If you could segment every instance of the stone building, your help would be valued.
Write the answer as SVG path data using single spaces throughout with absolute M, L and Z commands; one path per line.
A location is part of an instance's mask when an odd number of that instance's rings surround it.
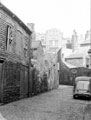
M 33 57 L 32 55 L 33 59 L 37 59 L 36 60 L 39 58 L 43 57 L 44 51 L 43 52 L 43 47 L 41 43 L 41 41 L 32 41 L 31 45 L 32 53 Z
M 27 97 L 30 91 L 29 90 L 29 82 L 32 82 L 30 81 L 29 80 L 29 64 L 30 60 L 29 58 L 30 38 L 32 32 L 30 30 L 19 18 L 6 7 L 1 3 L 0 4 L 0 101 L 3 102 L 7 102 L 16 100 L 22 98 Z
M 62 43 L 63 35 L 59 30 L 55 29 L 51 29 L 46 31 L 46 36 L 45 41 L 46 39 L 46 51 L 52 52 L 53 53 L 57 53 L 58 50 L 62 47 Z
M 56 53 L 57 53 L 57 52 L 62 46 L 62 40 L 64 43 L 63 39 L 63 35 L 58 29 L 54 28 L 55 29 L 50 29 L 45 32 L 44 34 L 42 33 L 36 33 L 36 40 L 40 40 L 42 42 L 43 48 L 45 52 Z
M 66 57 L 66 61 L 71 64 L 79 67 L 89 67 L 90 65 L 90 59 L 88 53 L 89 50 L 91 46 L 89 45 L 91 45 L 90 42 L 90 31 L 87 31 L 85 35 L 84 36 L 83 38 L 82 34 L 80 37 L 76 35 L 78 34 L 74 31 L 73 37 L 71 38 L 73 38 L 72 41 L 73 51 L 70 55 Z

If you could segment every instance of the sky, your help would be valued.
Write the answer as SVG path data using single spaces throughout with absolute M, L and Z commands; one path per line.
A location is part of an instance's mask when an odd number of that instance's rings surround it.
M 37 32 L 44 33 L 49 29 L 55 28 L 61 31 L 62 32 L 64 37 L 71 37 L 73 33 L 74 28 L 75 29 L 78 35 L 85 34 L 87 30 L 91 29 L 90 28 L 90 0 L 1 0 L 2 3 L 7 7 L 22 20 L 25 24 L 30 23 L 34 23 L 35 25 L 35 31 Z

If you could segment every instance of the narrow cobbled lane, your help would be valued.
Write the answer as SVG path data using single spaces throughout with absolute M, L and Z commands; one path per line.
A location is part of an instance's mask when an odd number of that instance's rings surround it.
M 72 97 L 72 87 L 68 86 L 60 86 L 58 89 L 47 92 L 48 93 L 41 94 L 37 96 L 30 98 L 28 98 L 14 102 L 1 106 L 0 107 L 0 120 L 91 120 L 90 116 L 91 112 L 90 107 L 91 102 L 87 100 L 83 100 L 77 99 L 79 100 L 74 100 Z M 84 118 L 83 116 L 84 114 Z

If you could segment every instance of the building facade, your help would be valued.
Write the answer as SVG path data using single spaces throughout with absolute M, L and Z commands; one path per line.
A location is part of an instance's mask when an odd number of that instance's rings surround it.
M 46 33 L 46 39 L 45 37 L 46 41 L 46 50 L 52 52 L 53 53 L 57 53 L 57 52 L 62 46 L 62 42 L 63 36 L 61 32 L 59 30 L 55 29 L 49 29 L 51 30 L 47 30 Z
M 1 3 L 0 4 L 0 73 L 2 73 L 2 75 L 0 75 L 0 101 L 2 102 L 6 102 L 13 101 L 17 99 L 23 98 L 28 96 L 29 91 L 28 87 L 29 79 L 29 56 L 30 40 L 31 32 L 27 26 L 13 13 Z
M 32 55 L 33 59 L 37 59 L 36 60 L 42 57 L 43 57 L 44 53 L 43 48 L 41 42 L 42 41 L 32 41 L 31 47 L 32 51 L 32 53 L 33 57 Z
M 66 57 L 66 61 L 73 65 L 80 67 L 89 67 L 90 61 L 89 57 L 88 52 L 90 48 L 90 31 L 87 31 L 85 35 L 84 34 L 84 38 L 81 34 L 81 36 L 77 36 L 77 34 L 74 30 L 72 37 L 72 53 L 68 56 Z

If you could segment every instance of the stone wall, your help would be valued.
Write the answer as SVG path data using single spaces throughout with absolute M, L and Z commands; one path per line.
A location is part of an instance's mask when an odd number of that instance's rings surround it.
M 58 87 L 59 86 L 59 82 L 58 69 L 57 65 L 58 65 L 57 61 L 54 62 L 54 58 L 53 60 L 54 56 L 51 54 L 49 54 L 45 53 L 45 56 L 39 58 L 39 56 L 35 64 L 34 65 L 39 72 L 41 78 L 43 78 L 43 75 L 46 74 L 47 76 L 48 90 L 50 90 Z

